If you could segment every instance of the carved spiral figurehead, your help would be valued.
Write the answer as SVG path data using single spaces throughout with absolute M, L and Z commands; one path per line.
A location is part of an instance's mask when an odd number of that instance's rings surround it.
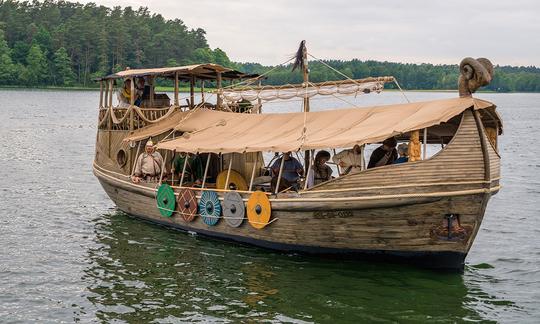
M 491 82 L 493 75 L 493 65 L 487 58 L 480 58 L 476 59 L 469 57 L 462 59 L 460 66 L 460 74 L 458 84 L 459 93 L 460 97 L 471 96 L 479 87 L 487 85 Z

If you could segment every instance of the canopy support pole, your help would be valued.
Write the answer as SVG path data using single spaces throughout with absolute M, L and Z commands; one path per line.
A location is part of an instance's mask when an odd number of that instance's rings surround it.
M 103 108 L 103 82 L 101 79 L 99 83 L 100 85 L 100 95 L 99 108 Z
M 188 160 L 188 153 L 183 153 L 185 154 L 184 158 L 184 162 L 182 172 L 180 181 L 179 186 L 180 187 L 182 187 L 184 179 L 185 172 Z
M 208 153 L 207 161 L 206 164 L 203 178 L 202 187 L 203 188 L 204 188 L 206 181 L 206 179 L 208 171 L 210 161 L 211 157 L 211 153 Z
M 109 96 L 109 107 L 112 107 L 112 101 L 114 100 L 112 100 L 114 88 L 114 80 L 112 79 L 110 80 L 110 84 L 109 91 L 110 89 Z
M 338 175 L 339 177 L 342 176 L 341 169 L 341 168 L 339 164 L 335 165 L 337 166 Z M 335 157 L 336 153 L 337 155 L 336 150 L 337 149 L 333 149 L 333 153 Z
M 136 154 L 136 159 L 135 159 L 133 164 L 132 165 L 132 169 L 130 173 L 130 174 L 132 178 L 135 170 L 137 159 L 139 155 L 141 143 L 141 141 L 139 141 Z
M 277 194 L 279 190 L 279 186 L 281 181 L 282 171 L 283 173 L 284 164 L 285 158 L 284 160 L 284 155 L 282 155 L 281 160 L 280 169 L 278 174 L 278 178 L 276 184 L 275 192 L 273 193 Z
M 233 159 L 232 152 L 230 158 L 229 162 L 227 175 L 225 184 L 223 189 L 227 189 L 229 181 L 232 165 Z
M 108 98 L 105 103 L 110 109 L 111 114 L 115 112 L 112 110 L 112 106 L 113 86 L 113 82 L 114 82 L 111 78 L 111 80 L 106 82 L 108 95 Z M 108 131 L 111 131 L 112 129 L 112 116 L 109 116 L 109 118 L 107 122 L 107 127 Z M 109 140 L 108 139 L 109 145 L 109 152 L 110 150 L 110 136 L 108 136 Z
M 257 102 L 258 106 L 257 104 L 257 111 L 255 111 L 255 113 L 259 113 L 260 114 L 262 110 L 262 98 L 261 100 L 260 96 L 256 96 L 258 97 Z M 259 79 L 258 84 L 259 87 L 261 87 L 262 83 L 262 81 L 263 80 Z
M 149 76 L 150 92 L 150 107 L 154 107 L 155 87 L 154 89 L 154 78 L 153 76 Z
M 217 92 L 217 110 L 221 110 L 222 106 L 222 99 L 221 95 L 222 89 L 222 76 L 221 72 L 217 72 L 217 78 L 216 82 Z
M 363 144 L 360 148 L 360 154 L 361 158 L 360 163 L 360 169 L 361 171 L 365 170 L 365 161 L 364 156 L 365 144 Z
M 427 128 L 424 128 L 423 133 L 423 150 L 422 155 L 423 153 L 423 158 L 421 159 L 425 160 L 427 157 Z
M 130 78 L 129 80 L 131 81 L 130 84 L 130 105 L 132 109 L 133 108 L 135 100 L 135 91 L 134 78 Z M 130 123 L 129 130 L 132 131 L 133 131 L 134 127 L 134 116 L 133 111 L 131 108 L 129 118 L 130 119 Z
M 193 109 L 195 105 L 194 102 L 194 94 L 195 76 L 193 75 L 191 75 L 190 82 L 190 109 Z
M 314 163 L 313 159 L 310 159 L 310 163 L 308 165 L 306 176 L 305 175 L 304 190 L 308 189 L 307 188 L 308 182 L 308 177 L 309 177 L 312 166 Z M 313 152 L 309 152 L 311 153 Z M 314 154 L 310 154 L 312 155 Z
M 174 104 L 175 106 L 179 106 L 179 87 L 178 72 L 175 72 L 174 89 Z
M 205 102 L 205 82 L 203 79 L 201 82 L 201 102 Z
M 162 181 L 165 168 L 168 155 L 168 151 L 169 153 L 168 149 L 165 153 L 165 156 L 163 161 L 164 161 L 162 166 L 161 169 L 160 177 L 159 182 L 160 186 L 162 183 Z
M 257 167 L 258 162 L 259 154 L 257 154 L 256 157 L 255 162 L 253 166 L 250 182 L 250 183 L 248 191 L 251 191 L 252 189 L 253 184 L 254 180 L 255 171 Z M 260 152 L 256 152 L 258 153 Z

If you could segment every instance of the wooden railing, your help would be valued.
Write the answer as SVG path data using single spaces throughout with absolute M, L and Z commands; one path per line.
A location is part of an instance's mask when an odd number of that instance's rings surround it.
M 150 120 L 156 120 L 162 117 L 169 111 L 170 107 L 163 108 L 140 108 L 145 117 Z M 130 120 L 128 116 L 125 120 L 118 124 L 113 123 L 112 120 L 102 123 L 99 128 L 101 129 L 105 129 L 118 130 L 130 130 Z M 148 123 L 141 118 L 135 112 L 133 116 L 133 121 L 134 129 L 137 129 L 148 125 Z M 127 112 L 128 108 L 113 108 L 113 110 L 116 115 L 117 119 L 121 119 L 124 115 Z M 99 122 L 106 116 L 108 108 L 101 108 L 99 111 Z

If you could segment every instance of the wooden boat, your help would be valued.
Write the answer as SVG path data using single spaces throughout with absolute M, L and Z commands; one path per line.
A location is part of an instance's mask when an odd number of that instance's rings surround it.
M 306 80 L 303 84 L 278 87 L 252 86 L 224 88 L 221 80 L 259 82 L 259 78 L 211 64 L 173 68 L 124 71 L 101 79 L 102 89 L 99 124 L 93 170 L 106 192 L 120 210 L 139 218 L 174 228 L 209 236 L 281 251 L 397 260 L 434 268 L 463 269 L 465 258 L 480 228 L 489 198 L 500 190 L 500 157 L 497 147 L 497 137 L 502 131 L 502 124 L 494 104 L 473 97 L 472 93 L 491 79 L 493 69 L 488 60 L 467 58 L 462 61 L 459 89 L 460 96 L 456 98 L 396 105 L 309 112 L 309 99 L 313 94 L 354 88 L 356 94 L 380 91 L 385 82 L 395 81 L 390 77 L 349 80 L 320 84 L 309 83 L 306 61 L 301 62 Z M 341 176 L 309 188 L 303 183 L 298 190 L 273 191 L 257 181 L 264 173 L 263 152 L 305 152 L 306 170 L 311 167 L 315 150 L 343 148 L 380 142 L 391 136 L 409 143 L 410 162 L 373 168 Z M 162 173 L 159 180 L 139 184 L 131 181 L 135 158 L 139 154 L 141 145 L 151 136 L 164 156 L 168 171 L 174 152 L 206 154 L 203 184 L 198 186 Z M 112 85 L 115 79 L 141 77 L 173 77 L 176 91 L 173 106 L 136 108 L 132 97 L 130 108 L 120 111 L 112 105 Z M 261 113 L 261 101 L 281 96 L 290 98 L 296 96 L 303 97 L 303 113 Z M 194 105 L 194 85 L 199 79 L 216 83 L 217 105 L 204 103 Z M 187 79 L 191 83 L 190 103 L 184 107 L 178 106 L 178 82 Z M 230 107 L 246 96 L 256 103 L 240 113 Z M 429 159 L 425 153 L 427 145 L 434 143 L 444 147 Z M 306 51 L 303 43 L 299 54 L 306 60 Z M 210 164 L 219 173 L 209 177 Z M 227 105 L 228 97 L 238 101 Z

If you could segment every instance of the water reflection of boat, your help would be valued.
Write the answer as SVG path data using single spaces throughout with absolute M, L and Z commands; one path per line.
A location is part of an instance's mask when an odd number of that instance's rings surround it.
M 89 282 L 90 299 L 97 310 L 97 316 L 104 321 L 150 322 L 155 321 L 175 322 L 195 320 L 218 321 L 270 321 L 279 319 L 283 322 L 324 322 L 332 320 L 340 322 L 407 321 L 415 322 L 428 321 L 459 322 L 465 319 L 476 321 L 486 320 L 481 310 L 487 307 L 497 307 L 501 301 L 483 291 L 477 284 L 465 282 L 462 275 L 450 273 L 437 273 L 405 266 L 350 261 L 328 262 L 320 259 L 269 253 L 212 240 L 203 240 L 169 231 L 126 217 L 120 213 L 99 223 L 96 227 L 97 245 L 89 250 L 91 265 L 86 272 L 85 282 Z
M 474 91 L 491 80 L 493 69 L 489 60 L 468 58 L 461 61 L 460 98 L 395 105 L 313 112 L 309 111 L 309 98 L 315 95 L 334 95 L 338 93 L 362 94 L 381 91 L 385 82 L 395 82 L 393 77 L 347 80 L 315 84 L 308 80 L 307 51 L 302 43 L 297 60 L 304 73 L 304 84 L 278 87 L 261 86 L 223 87 L 222 80 L 258 82 L 262 79 L 211 64 L 184 67 L 123 71 L 100 80 L 102 90 L 94 172 L 107 193 L 120 209 L 132 215 L 164 225 L 215 237 L 285 251 L 390 258 L 436 268 L 463 269 L 464 260 L 479 229 L 489 198 L 499 190 L 500 158 L 497 148 L 497 137 L 503 128 L 493 103 L 471 97 Z M 338 149 L 381 142 L 389 136 L 409 143 L 410 162 L 378 167 L 344 175 L 309 188 L 306 180 L 295 190 L 288 188 L 279 192 L 283 166 L 282 162 L 274 189 L 264 182 L 263 152 L 303 152 L 305 169 L 313 168 L 313 155 L 320 149 Z M 141 145 L 150 137 L 158 141 L 168 166 L 176 151 L 202 155 L 206 170 L 201 185 L 170 177 L 164 172 L 153 182 L 134 184 L 130 180 Z M 151 98 L 137 108 L 132 94 L 131 105 L 123 110 L 112 106 L 113 80 L 130 78 L 132 86 L 138 76 L 153 80 L 158 77 L 173 78 L 175 87 L 174 105 L 162 107 L 152 107 L 154 90 L 150 89 Z M 261 114 L 264 101 L 284 98 L 302 98 L 303 111 L 297 113 Z M 201 80 L 216 83 L 216 105 L 204 101 L 194 105 L 194 85 Z M 178 85 L 181 80 L 190 81 L 191 90 L 188 105 L 179 106 Z M 427 144 L 441 144 L 441 151 L 428 159 L 425 153 Z

